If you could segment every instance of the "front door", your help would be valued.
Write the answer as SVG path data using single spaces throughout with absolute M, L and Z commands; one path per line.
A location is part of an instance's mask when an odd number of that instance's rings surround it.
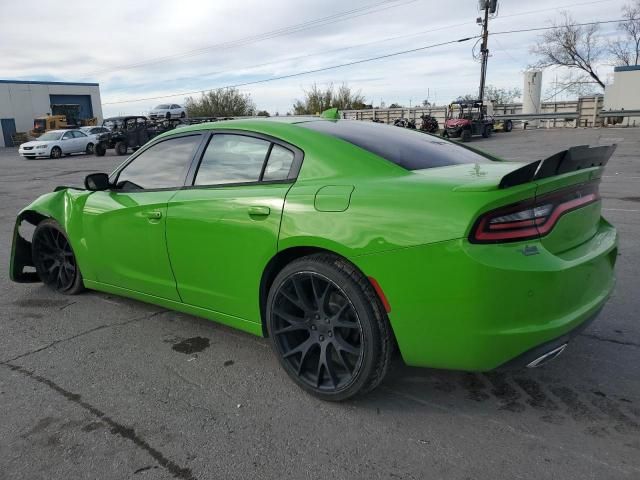
M 169 202 L 167 225 L 167 244 L 170 258 L 181 298 L 186 303 L 260 323 L 259 290 L 262 274 L 267 263 L 276 254 L 281 216 L 285 198 L 302 155 L 296 148 L 274 143 L 268 139 L 228 133 L 214 134 L 205 151 L 192 186 L 179 191 Z
M 183 185 L 189 165 L 202 138 L 201 133 L 168 138 L 155 143 L 141 151 L 136 156 L 112 177 L 116 186 L 113 190 L 96 192 L 88 196 L 84 209 L 84 229 L 88 250 L 96 252 L 95 263 L 96 281 L 167 299 L 180 301 L 167 252 L 165 234 L 168 202 Z

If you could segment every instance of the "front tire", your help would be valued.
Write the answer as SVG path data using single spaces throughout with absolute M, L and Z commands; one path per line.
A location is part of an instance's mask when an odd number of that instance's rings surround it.
M 75 255 L 65 232 L 55 220 L 47 219 L 39 223 L 34 232 L 32 243 L 32 254 L 36 271 L 42 282 L 50 288 L 62 294 L 71 295 L 81 292 L 84 288 L 82 276 L 76 261 Z
M 51 149 L 50 156 L 51 159 L 57 159 L 61 158 L 62 154 L 62 152 L 61 148 L 56 146 Z
M 95 146 L 94 151 L 95 149 L 95 155 L 100 157 L 105 155 L 106 153 L 106 148 L 103 143 L 99 143 Z
M 339 257 L 328 254 L 315 254 L 292 261 L 277 275 L 270 289 L 267 301 L 266 320 L 271 344 L 282 366 L 293 381 L 306 391 L 324 400 L 339 401 L 373 390 L 384 378 L 390 362 L 393 344 L 391 331 L 386 314 L 371 284 L 354 266 Z

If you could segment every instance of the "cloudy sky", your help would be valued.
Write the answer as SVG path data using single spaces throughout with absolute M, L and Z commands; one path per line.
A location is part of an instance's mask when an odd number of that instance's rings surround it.
M 104 116 L 125 113 L 144 113 L 157 104 L 170 101 L 181 103 L 187 93 L 265 80 L 459 39 L 479 34 L 477 0 L 403 0 L 215 0 L 151 0 L 95 2 L 86 1 L 36 2 L 26 8 L 22 2 L 2 0 L 0 22 L 0 79 L 79 81 L 100 82 Z M 477 91 L 480 66 L 472 57 L 473 40 L 350 66 L 240 87 L 242 91 L 250 93 L 260 109 L 284 114 L 310 84 L 345 83 L 361 91 L 370 103 L 414 105 L 427 98 L 441 105 L 461 95 Z M 560 10 L 568 10 L 577 22 L 617 19 L 626 0 L 536 0 L 500 0 L 499 14 L 490 23 L 490 32 L 545 26 L 558 17 Z M 528 51 L 538 38 L 535 32 L 491 36 L 487 83 L 502 87 L 522 87 L 522 71 L 535 60 Z M 543 91 L 549 91 L 558 71 L 545 71 Z M 615 36 L 615 25 L 601 26 L 603 36 Z M 613 67 L 602 65 L 600 73 L 607 79 Z M 149 98 L 173 94 L 163 99 Z

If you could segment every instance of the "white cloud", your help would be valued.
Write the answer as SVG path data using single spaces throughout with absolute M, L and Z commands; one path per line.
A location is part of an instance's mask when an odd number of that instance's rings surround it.
M 444 8 L 441 0 L 396 0 L 399 6 L 331 24 L 236 47 L 215 47 L 167 61 L 146 63 L 151 60 L 256 35 L 375 3 L 379 1 L 296 0 L 244 1 L 113 1 L 104 3 L 69 0 L 62 2 L 42 2 L 35 8 L 26 9 L 18 2 L 3 3 L 0 31 L 1 78 L 42 79 L 100 81 L 103 103 L 213 88 L 305 71 L 478 34 L 476 0 L 457 1 L 456 8 Z M 470 57 L 473 40 L 364 64 L 240 88 L 252 94 L 259 108 L 285 113 L 311 83 L 345 82 L 362 92 L 371 102 L 420 103 L 430 93 L 440 104 L 477 89 L 480 65 Z M 534 3 L 502 0 L 498 17 L 490 22 L 490 32 L 545 25 L 558 15 L 558 5 L 583 4 L 569 8 L 576 21 L 592 21 L 618 18 L 624 0 L 611 0 L 585 4 L 586 0 L 540 0 Z M 488 83 L 504 87 L 521 86 L 523 69 L 533 61 L 528 50 L 537 37 L 534 32 L 491 37 Z M 148 100 L 139 102 L 104 106 L 104 115 L 143 112 L 162 100 Z M 616 29 L 612 24 L 602 28 L 605 33 Z M 184 97 L 178 96 L 167 100 L 181 102 Z M 142 63 L 138 68 L 117 68 Z M 520 16 L 530 10 L 544 11 Z M 389 37 L 400 37 L 393 40 L 379 41 Z

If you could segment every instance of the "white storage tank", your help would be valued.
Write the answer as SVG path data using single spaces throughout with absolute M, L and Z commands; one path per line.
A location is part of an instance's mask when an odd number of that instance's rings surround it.
M 539 70 L 529 70 L 524 72 L 523 101 L 523 114 L 533 114 L 540 113 L 541 109 L 541 98 L 542 72 Z M 538 127 L 539 123 L 539 120 L 525 120 L 528 124 L 529 127 Z

